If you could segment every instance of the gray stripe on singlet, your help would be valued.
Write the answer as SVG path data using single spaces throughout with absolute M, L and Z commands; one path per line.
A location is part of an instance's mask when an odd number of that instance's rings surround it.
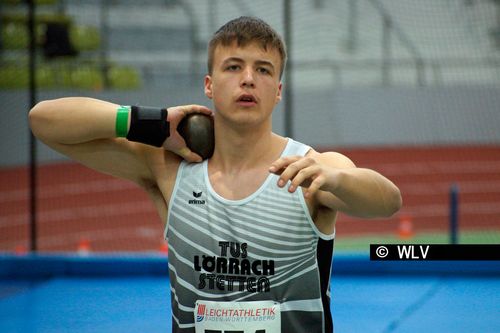
M 220 225 L 211 224 L 210 225 L 206 219 L 199 219 L 197 215 L 191 210 L 184 207 L 178 207 L 177 211 L 172 211 L 171 215 L 183 221 L 185 227 L 190 227 L 197 230 L 210 237 L 215 238 L 214 236 L 219 237 L 233 237 L 235 232 L 250 245 L 250 244 L 264 251 L 264 248 L 258 243 L 267 242 L 274 245 L 277 244 L 291 248 L 295 248 L 297 250 L 277 250 L 273 249 L 273 253 L 299 253 L 303 250 L 310 250 L 311 241 L 303 241 L 293 240 L 294 237 L 284 233 L 282 235 L 282 239 L 273 238 L 270 233 L 264 234 L 259 234 L 253 228 L 251 235 L 248 234 L 249 230 L 234 226 L 237 223 L 229 223 L 218 218 L 212 220 L 217 220 Z M 282 240 L 284 237 L 291 238 L 291 240 Z M 232 232 L 227 231 L 231 227 Z M 255 241 L 250 241 L 251 236 L 254 240 Z M 311 236 L 311 232 L 309 232 L 309 239 Z
M 252 228 L 252 232 L 260 236 L 274 235 L 298 240 L 311 237 L 311 228 L 303 227 L 299 228 L 292 226 L 287 226 L 287 220 L 276 222 L 271 219 L 267 221 L 260 221 L 249 226 L 248 221 L 251 215 L 242 214 L 235 212 L 226 213 L 221 210 L 217 210 L 211 209 L 207 215 L 202 217 L 196 214 L 196 208 L 191 209 L 190 207 L 179 207 L 174 213 L 178 214 L 178 217 L 184 218 L 185 222 L 198 221 L 202 222 L 206 221 L 206 217 L 210 218 L 225 226 L 238 226 L 241 231 L 248 232 L 244 229 Z M 230 223 L 226 221 L 228 215 L 232 218 Z M 253 214 L 253 218 L 255 218 L 257 214 Z
M 257 218 L 266 219 L 260 222 L 265 223 L 273 227 L 283 227 L 283 225 L 289 226 L 294 231 L 310 232 L 310 228 L 306 229 L 302 224 L 293 222 L 296 220 L 300 220 L 305 216 L 303 211 L 297 212 L 289 209 L 290 203 L 290 199 L 288 199 L 288 207 L 274 207 L 268 204 L 266 200 L 255 200 L 254 204 L 258 204 L 260 208 L 259 211 L 255 211 L 250 205 L 243 205 L 229 208 L 224 206 L 210 195 L 206 200 L 206 204 L 210 206 L 210 212 L 214 212 L 214 215 L 221 216 L 225 216 L 229 213 L 241 218 L 242 219 L 253 219 Z M 189 190 L 179 190 L 178 195 L 189 196 L 192 192 Z M 279 198 L 280 196 L 291 195 L 287 194 L 278 193 L 274 195 L 275 199 Z M 197 205 L 190 205 L 189 208 L 196 211 Z
M 322 302 L 321 298 L 317 298 L 319 299 L 304 300 L 284 302 L 280 304 L 280 307 L 281 311 L 304 311 L 311 312 L 322 311 Z
M 254 231 L 250 238 L 246 230 L 238 227 L 232 226 L 232 233 L 222 226 L 209 225 L 206 221 L 200 220 L 193 222 L 177 214 L 175 211 L 171 214 L 184 222 L 183 229 L 191 228 L 200 231 L 203 235 L 213 239 L 217 237 L 221 238 L 223 237 L 230 238 L 234 237 L 235 233 L 239 233 L 235 236 L 243 235 L 242 239 L 247 239 L 247 243 L 265 252 L 263 253 L 269 253 L 263 245 L 263 243 L 275 245 L 277 243 L 290 249 L 283 250 L 275 249 L 271 248 L 271 253 L 292 254 L 302 253 L 305 250 L 310 249 L 311 241 L 296 241 L 298 240 L 285 241 L 270 237 L 271 235 L 263 236 L 265 235 L 259 235 Z M 256 256 L 260 259 L 266 259 L 261 257 L 262 256 Z

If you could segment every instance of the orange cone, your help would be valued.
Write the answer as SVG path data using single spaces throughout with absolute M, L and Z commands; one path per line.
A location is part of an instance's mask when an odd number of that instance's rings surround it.
M 401 215 L 400 217 L 398 229 L 398 237 L 401 239 L 411 239 L 414 235 L 413 225 L 412 218 L 410 215 Z
M 77 253 L 80 255 L 88 255 L 91 251 L 90 241 L 88 239 L 82 238 L 79 242 L 77 246 Z
M 159 252 L 164 255 L 168 255 L 168 245 L 167 241 L 162 240 L 160 244 L 160 247 Z
M 18 256 L 28 255 L 28 250 L 26 246 L 22 244 L 18 244 L 20 245 L 16 245 L 14 249 L 14 254 Z

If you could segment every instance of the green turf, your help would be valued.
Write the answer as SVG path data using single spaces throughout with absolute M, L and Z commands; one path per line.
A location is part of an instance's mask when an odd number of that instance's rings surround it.
M 402 239 L 392 234 L 376 234 L 358 237 L 337 235 L 335 242 L 335 251 L 354 251 L 369 252 L 369 244 L 446 244 L 450 243 L 450 237 L 448 233 L 442 233 L 436 232 L 434 233 L 420 233 L 409 239 Z M 458 244 L 500 244 L 500 230 L 485 230 L 483 231 L 472 231 L 462 232 L 458 234 Z

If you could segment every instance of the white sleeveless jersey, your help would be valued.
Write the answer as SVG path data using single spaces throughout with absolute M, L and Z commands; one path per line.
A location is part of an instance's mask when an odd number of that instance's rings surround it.
M 195 305 L 197 301 L 234 302 L 273 301 L 279 303 L 281 311 L 281 332 L 300 333 L 333 332 L 333 327 L 330 310 L 330 280 L 334 235 L 323 235 L 312 222 L 301 188 L 291 194 L 286 188 L 277 187 L 278 176 L 270 174 L 256 192 L 242 200 L 227 200 L 216 193 L 209 183 L 206 160 L 201 163 L 181 163 L 169 205 L 168 222 L 164 233 L 169 245 L 169 273 L 171 289 L 173 332 L 195 332 Z M 289 139 L 282 156 L 305 155 L 311 148 L 303 144 Z

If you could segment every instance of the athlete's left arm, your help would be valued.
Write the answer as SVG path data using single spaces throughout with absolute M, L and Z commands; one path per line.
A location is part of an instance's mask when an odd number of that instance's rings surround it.
M 332 152 L 320 153 L 311 150 L 305 157 L 299 156 L 288 156 L 280 158 L 271 165 L 270 172 L 280 174 L 278 186 L 283 187 L 288 185 L 288 190 L 293 193 L 299 186 L 303 187 L 306 198 L 316 198 L 318 203 L 322 206 L 354 216 L 367 218 L 384 217 L 389 217 L 401 208 L 402 202 L 400 191 L 394 183 L 374 170 L 356 167 L 352 161 L 342 154 Z

